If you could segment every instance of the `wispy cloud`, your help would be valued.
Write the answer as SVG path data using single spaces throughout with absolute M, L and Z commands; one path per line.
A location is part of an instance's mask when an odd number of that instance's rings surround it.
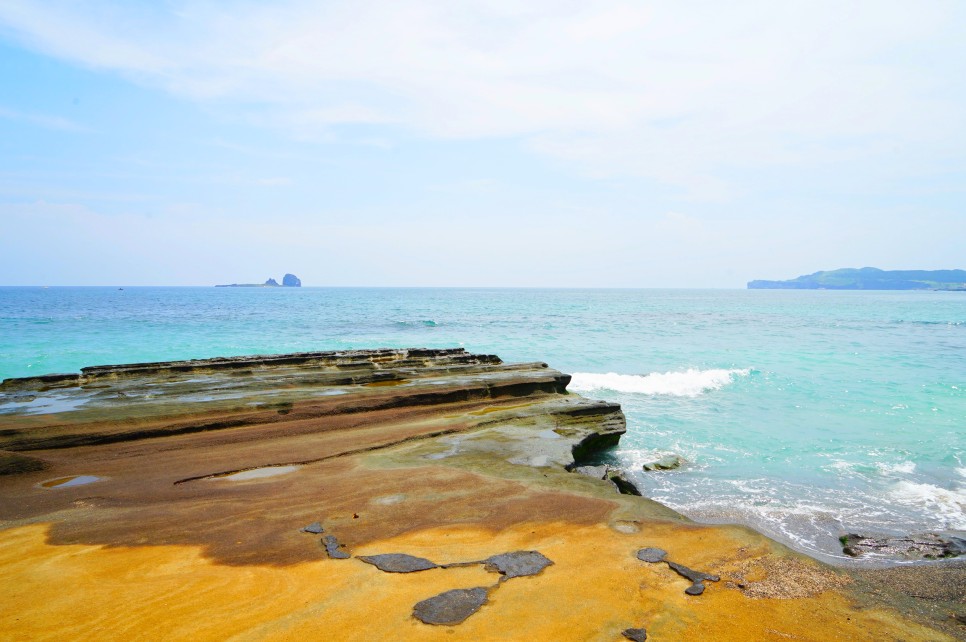
M 966 95 L 948 79 L 966 77 L 965 10 L 956 2 L 838 2 L 646 3 L 618 0 L 587 3 L 535 0 L 529 3 L 365 0 L 209 3 L 177 2 L 146 6 L 95 0 L 77 2 L 11 0 L 0 5 L 0 22 L 25 45 L 80 65 L 113 70 L 176 94 L 249 115 L 301 138 L 324 140 L 333 127 L 367 124 L 385 131 L 443 139 L 519 138 L 534 152 L 564 161 L 591 175 L 645 177 L 711 198 L 730 198 L 732 175 L 765 167 L 804 167 L 878 159 L 896 149 L 939 166 L 966 148 L 966 126 L 961 118 Z
M 84 126 L 64 117 L 33 113 L 27 113 L 9 109 L 0 106 L 0 118 L 10 120 L 28 123 L 32 125 L 48 129 L 62 131 L 81 133 L 84 132 L 91 132 L 90 128 Z

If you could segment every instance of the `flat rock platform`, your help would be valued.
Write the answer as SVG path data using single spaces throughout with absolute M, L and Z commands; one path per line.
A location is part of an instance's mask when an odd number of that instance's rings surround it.
M 578 472 L 618 442 L 626 427 L 620 406 L 567 393 L 570 377 L 540 363 L 505 364 L 497 357 L 452 349 L 389 349 L 244 357 L 84 368 L 80 373 L 5 380 L 0 393 L 0 640 L 626 640 L 954 640 L 964 628 L 951 612 L 921 615 L 876 591 L 888 589 L 803 557 L 745 527 L 697 525 L 658 503 L 619 491 L 614 482 Z

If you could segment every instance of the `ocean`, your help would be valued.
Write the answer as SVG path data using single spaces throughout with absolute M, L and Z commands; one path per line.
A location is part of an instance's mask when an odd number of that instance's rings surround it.
M 645 494 L 700 522 L 746 524 L 799 550 L 828 561 L 848 564 L 836 539 L 844 533 L 903 534 L 931 531 L 966 536 L 966 293 L 754 290 L 408 289 L 356 288 L 0 287 L 0 379 L 74 370 L 92 365 L 266 353 L 384 347 L 464 347 L 470 351 L 497 354 L 506 361 L 543 361 L 574 376 L 569 390 L 622 404 L 629 431 L 609 460 L 628 469 Z M 641 464 L 665 454 L 676 454 L 687 462 L 675 471 L 643 472 Z

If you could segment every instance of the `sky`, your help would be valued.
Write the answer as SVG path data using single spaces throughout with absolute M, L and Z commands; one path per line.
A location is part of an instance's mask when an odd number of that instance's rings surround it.
M 391 0 L 264 1 L 0 0 L 0 285 L 199 285 L 263 281 L 292 271 L 308 286 L 743 287 L 749 279 L 784 279 L 824 269 L 871 266 L 887 269 L 966 269 L 966 2 L 922 0 L 735 2 Z

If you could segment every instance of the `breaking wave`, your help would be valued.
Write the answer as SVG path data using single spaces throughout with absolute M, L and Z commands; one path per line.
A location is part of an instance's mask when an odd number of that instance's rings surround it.
M 634 393 L 650 395 L 665 395 L 685 397 L 695 397 L 706 392 L 719 389 L 733 382 L 735 378 L 747 376 L 751 373 L 751 369 L 711 369 L 705 370 L 689 369 L 681 372 L 652 373 L 645 375 L 625 375 L 613 373 L 573 373 L 569 389 L 576 392 L 582 392 L 606 389 L 626 393 Z
M 966 529 L 966 489 L 949 489 L 926 483 L 917 483 L 909 481 L 901 481 L 889 492 L 893 500 L 906 505 L 925 509 L 933 513 L 944 522 L 944 527 L 959 530 Z

